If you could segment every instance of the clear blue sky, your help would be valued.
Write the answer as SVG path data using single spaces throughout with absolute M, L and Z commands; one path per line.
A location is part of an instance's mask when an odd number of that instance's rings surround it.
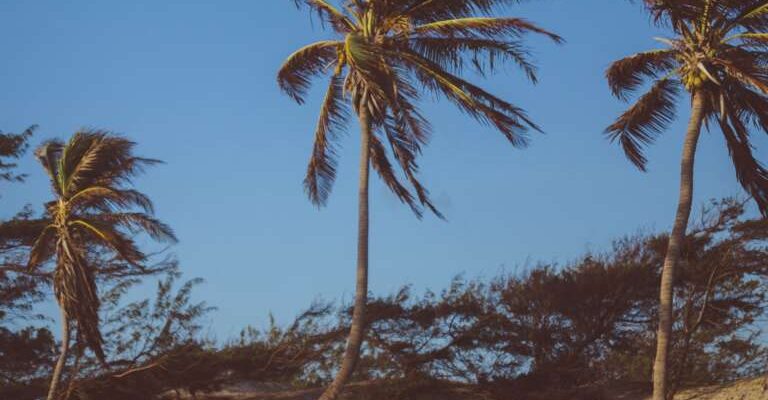
M 138 187 L 155 199 L 159 216 L 175 228 L 182 242 L 176 247 L 186 277 L 202 277 L 208 282 L 195 295 L 219 307 L 210 321 L 220 340 L 233 335 L 246 324 L 263 325 L 270 310 L 284 322 L 319 295 L 327 299 L 352 298 L 355 251 L 357 138 L 354 127 L 344 141 L 338 181 L 328 207 L 318 211 L 307 200 L 301 187 L 322 89 L 318 86 L 310 103 L 300 107 L 279 92 L 274 76 L 282 60 L 299 46 L 326 35 L 305 11 L 297 11 L 290 0 L 155 1 L 1 1 L 0 11 L 0 130 L 18 131 L 33 123 L 41 125 L 34 143 L 53 136 L 65 137 L 84 125 L 117 131 L 140 143 L 139 153 L 167 161 L 138 181 Z M 541 0 L 509 8 L 503 14 L 526 17 L 563 35 L 569 42 L 559 47 L 539 39 L 530 41 L 541 69 L 541 83 L 533 87 L 514 69 L 480 84 L 528 110 L 548 134 L 535 136 L 529 150 L 514 150 L 500 134 L 478 125 L 444 101 L 423 105 L 434 126 L 435 137 L 421 159 L 423 177 L 449 222 L 429 216 L 420 222 L 375 179 L 372 194 L 371 289 L 381 295 L 409 282 L 417 288 L 444 288 L 454 275 L 485 276 L 536 260 L 565 262 L 589 250 L 605 250 L 616 237 L 642 229 L 655 231 L 669 228 L 676 203 L 679 155 L 687 110 L 683 106 L 678 123 L 649 151 L 650 171 L 644 175 L 633 168 L 616 145 L 607 142 L 601 132 L 625 106 L 611 97 L 603 76 L 611 60 L 658 45 L 651 37 L 659 35 L 639 6 L 616 0 Z M 697 161 L 696 201 L 740 193 L 720 132 L 704 136 Z M 27 156 L 21 169 L 31 175 L 27 184 L 1 186 L 0 217 L 7 217 L 26 203 L 39 204 L 51 196 L 39 167 Z M 766 155 L 763 139 L 758 155 Z

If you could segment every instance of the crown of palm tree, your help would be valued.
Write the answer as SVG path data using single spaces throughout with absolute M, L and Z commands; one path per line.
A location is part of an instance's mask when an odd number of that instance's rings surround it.
M 153 212 L 152 202 L 145 194 L 127 187 L 134 176 L 142 172 L 144 167 L 160 161 L 136 157 L 132 154 L 135 143 L 102 131 L 83 131 L 77 133 L 65 144 L 56 140 L 45 143 L 37 149 L 36 156 L 49 176 L 55 199 L 48 203 L 44 218 L 31 223 L 42 228 L 30 251 L 29 268 L 35 268 L 55 257 L 56 263 L 53 275 L 53 286 L 56 297 L 66 315 L 77 323 L 78 334 L 100 359 L 104 360 L 98 314 L 99 306 L 94 267 L 88 263 L 85 254 L 89 248 L 102 247 L 114 252 L 116 257 L 139 267 L 147 259 L 130 236 L 143 232 L 159 241 L 176 241 L 172 229 L 151 216 Z M 131 212 L 137 208 L 141 212 Z
M 371 139 L 371 164 L 391 190 L 420 217 L 422 205 L 439 214 L 416 176 L 418 167 L 415 159 L 430 135 L 430 126 L 416 107 L 419 96 L 418 86 L 445 97 L 475 119 L 495 127 L 515 146 L 521 147 L 527 144 L 526 132 L 529 128 L 538 129 L 524 111 L 459 77 L 463 69 L 469 67 L 482 74 L 494 71 L 498 63 L 512 60 L 523 70 L 531 81 L 536 82 L 536 68 L 529 60 L 528 53 L 521 41 L 523 35 L 530 32 L 544 35 L 559 43 L 562 38 L 524 20 L 516 18 L 496 18 L 489 16 L 496 6 L 517 1 L 502 0 L 347 0 L 338 8 L 325 0 L 294 0 L 296 4 L 309 6 L 341 38 L 312 43 L 291 54 L 279 71 L 278 81 L 282 90 L 302 104 L 313 77 L 329 73 L 330 79 L 317 126 L 313 151 L 304 183 L 310 199 L 317 205 L 325 205 L 336 174 L 335 144 L 349 117 L 348 98 L 355 113 L 366 112 L 375 133 Z M 394 172 L 385 143 L 415 192 L 415 197 L 399 180 Z
M 607 71 L 607 78 L 614 95 L 625 101 L 647 82 L 651 81 L 651 88 L 606 130 L 611 140 L 618 140 L 630 160 L 641 170 L 645 170 L 647 160 L 643 153 L 644 147 L 654 141 L 668 126 L 675 117 L 676 100 L 681 91 L 698 92 L 704 96 L 704 120 L 707 127 L 717 124 L 723 133 L 740 183 L 755 200 L 764 215 L 768 215 L 768 170 L 754 157 L 749 137 L 751 129 L 768 132 L 768 32 L 768 0 L 645 0 L 646 5 L 657 22 L 668 25 L 676 36 L 672 38 L 659 38 L 666 48 L 636 54 L 613 63 Z

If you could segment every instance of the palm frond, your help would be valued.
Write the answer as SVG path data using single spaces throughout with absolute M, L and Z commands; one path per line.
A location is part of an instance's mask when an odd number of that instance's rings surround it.
M 141 252 L 134 241 L 128 238 L 114 227 L 113 224 L 93 219 L 87 219 L 80 217 L 70 221 L 68 226 L 73 229 L 79 229 L 82 234 L 89 235 L 98 242 L 99 240 L 102 245 L 113 250 L 120 258 L 133 265 L 139 266 L 146 260 L 146 255 Z
M 628 159 L 641 170 L 645 172 L 647 160 L 643 154 L 643 147 L 648 144 L 653 143 L 658 135 L 662 133 L 675 118 L 675 104 L 678 93 L 678 85 L 676 81 L 669 79 L 663 79 L 656 82 L 649 92 L 644 95 L 612 124 L 606 129 L 606 133 L 611 141 L 619 141 Z
M 50 180 L 55 193 L 61 195 L 62 191 L 59 179 L 59 160 L 64 146 L 62 142 L 57 140 L 51 140 L 42 144 L 35 152 L 36 157 L 43 167 Z
M 278 73 L 278 82 L 281 89 L 298 103 L 302 104 L 307 91 L 311 84 L 311 79 L 316 76 L 323 73 L 328 69 L 334 67 L 334 61 L 338 62 L 338 55 L 341 49 L 342 43 L 337 41 L 328 40 L 313 43 L 298 50 L 289 56 L 281 67 Z
M 562 37 L 523 19 L 515 18 L 491 18 L 476 17 L 472 18 L 464 18 L 445 20 L 433 22 L 413 27 L 413 33 L 417 35 L 440 35 L 451 38 L 459 35 L 468 37 L 489 38 L 495 39 L 502 38 L 508 40 L 509 37 L 519 37 L 526 33 L 534 33 L 543 35 L 559 44 L 564 41 Z
M 418 22 L 425 22 L 476 16 L 481 15 L 490 16 L 499 7 L 507 5 L 520 3 L 521 0 L 404 0 L 392 2 L 394 4 L 392 12 L 408 16 Z
M 82 339 L 92 350 L 99 360 L 105 364 L 105 355 L 103 349 L 103 339 L 99 329 L 100 319 L 98 311 L 100 307 L 94 272 L 90 266 L 86 264 L 81 254 L 82 249 L 65 239 L 60 239 L 57 248 L 58 257 L 53 279 L 54 293 L 66 316 L 76 321 L 78 333 Z
M 134 234 L 145 233 L 155 240 L 161 242 L 169 242 L 174 243 L 179 241 L 172 228 L 168 225 L 155 218 L 143 213 L 112 213 L 105 213 L 93 215 L 82 215 L 81 218 L 100 222 L 112 225 L 117 231 L 117 228 L 123 228 Z
M 32 269 L 36 268 L 50 259 L 55 255 L 56 245 L 56 229 L 54 225 L 48 223 L 37 236 L 29 251 L 28 268 Z
M 416 176 L 418 169 L 418 165 L 416 162 L 416 155 L 420 150 L 419 143 L 413 140 L 412 126 L 414 118 L 407 109 L 401 109 L 383 128 L 391 148 L 393 154 L 414 190 L 421 205 L 427 207 L 433 214 L 439 218 L 444 219 L 444 215 L 439 211 L 430 198 L 428 191 Z M 421 217 L 421 213 L 418 211 L 417 216 Z
M 404 185 L 397 178 L 388 157 L 384 146 L 379 139 L 372 135 L 370 149 L 371 161 L 371 165 L 378 174 L 382 180 L 397 197 L 402 202 L 408 205 L 417 217 L 421 218 L 423 214 L 422 210 L 417 205 L 413 196 Z
M 748 130 L 744 124 L 729 108 L 728 114 L 728 118 L 719 120 L 720 126 L 724 135 L 736 172 L 737 178 L 746 192 L 750 194 L 757 204 L 760 211 L 764 217 L 768 217 L 768 170 L 754 157 L 749 140 Z
M 343 79 L 341 74 L 334 74 L 331 78 L 318 120 L 312 153 L 307 169 L 304 185 L 306 191 L 312 202 L 317 205 L 324 205 L 329 197 L 336 175 L 336 141 L 346 125 L 348 118 L 348 111 L 344 104 L 343 91 Z
M 118 189 L 110 187 L 98 186 L 90 186 L 74 194 L 69 201 L 70 207 L 79 211 L 87 212 L 93 209 L 104 212 L 110 212 L 115 210 L 126 209 L 137 207 L 150 214 L 154 213 L 154 207 L 150 198 L 146 195 L 134 189 Z
M 646 7 L 657 23 L 663 25 L 667 23 L 678 32 L 682 30 L 688 31 L 687 22 L 692 21 L 698 21 L 698 17 L 701 15 L 704 8 L 704 3 L 699 0 L 644 0 Z
M 615 96 L 625 101 L 628 101 L 628 96 L 636 90 L 644 83 L 646 79 L 653 79 L 661 77 L 661 75 L 667 73 L 676 66 L 675 51 L 665 49 L 639 53 L 612 63 L 606 72 L 606 77 L 612 92 Z
M 68 157 L 61 157 L 61 164 L 66 170 L 62 176 L 65 181 L 68 197 L 84 188 L 91 186 L 110 186 L 130 183 L 134 177 L 144 172 L 146 167 L 162 163 L 158 160 L 133 156 L 133 151 L 136 143 L 106 131 L 100 130 L 81 130 L 74 135 L 84 142 L 87 150 L 82 156 L 88 160 L 79 160 L 75 163 L 71 163 Z M 67 147 L 67 152 L 72 153 L 72 150 Z
M 754 128 L 759 129 L 768 134 L 768 98 L 756 92 L 745 86 L 738 81 L 730 80 L 726 80 L 725 85 L 725 93 L 729 93 L 727 103 L 733 110 L 733 114 L 739 116 L 739 118 L 747 123 L 751 123 Z
M 422 146 L 428 143 L 431 132 L 431 127 L 429 123 L 421 114 L 412 102 L 419 98 L 418 90 L 407 79 L 407 68 L 394 67 L 390 78 L 394 86 L 394 98 L 390 106 L 391 110 L 380 129 L 389 144 L 392 154 L 414 190 L 421 207 L 417 207 L 414 202 L 409 204 L 419 218 L 422 216 L 421 208 L 426 207 L 439 218 L 445 218 L 437 209 L 429 197 L 429 193 L 416 176 L 419 168 L 416 160 L 421 151 Z
M 325 0 L 294 0 L 295 5 L 299 8 L 302 4 L 307 6 L 316 12 L 322 21 L 330 23 L 337 32 L 345 33 L 354 29 L 354 25 L 344 13 Z
M 723 41 L 724 45 L 725 44 L 739 40 L 743 42 L 741 47 L 752 47 L 762 49 L 768 47 L 768 33 L 744 32 L 727 37 Z
M 748 24 L 753 21 L 762 17 L 768 16 L 768 1 L 764 0 L 759 0 L 757 1 L 745 1 L 742 3 L 744 8 L 741 13 L 740 13 L 733 19 L 733 23 L 738 24 Z
M 482 75 L 496 70 L 498 64 L 503 64 L 509 61 L 515 62 L 531 82 L 537 83 L 537 67 L 529 58 L 529 51 L 519 43 L 513 42 L 505 42 L 492 39 L 461 38 L 424 37 L 411 39 L 410 44 L 411 49 L 423 57 L 453 73 L 461 73 L 466 64 L 470 64 L 476 71 Z
M 480 122 L 493 125 L 516 147 L 525 147 L 528 142 L 525 134 L 528 128 L 540 130 L 527 116 L 522 110 L 459 78 L 445 71 L 438 65 L 414 53 L 406 52 L 401 52 L 400 56 L 404 59 L 405 65 L 412 69 L 415 75 L 425 87 L 436 93 L 444 96 L 455 103 L 463 111 Z
M 768 94 L 768 81 L 765 69 L 755 65 L 751 65 L 748 63 L 743 63 L 737 64 L 729 60 L 721 59 L 720 58 L 715 60 L 718 65 L 722 67 L 725 72 L 730 76 L 748 86 L 754 87 L 764 94 Z
M 96 132 L 90 133 L 82 132 L 78 132 L 73 135 L 65 146 L 62 153 L 61 162 L 62 169 L 60 173 L 63 177 L 63 189 L 64 195 L 68 197 L 71 185 L 76 185 L 86 177 L 92 176 L 98 166 L 100 154 L 98 150 L 102 145 L 105 136 L 105 132 Z

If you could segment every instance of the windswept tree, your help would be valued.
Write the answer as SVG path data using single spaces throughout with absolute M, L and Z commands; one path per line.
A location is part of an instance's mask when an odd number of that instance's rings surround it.
M 52 277 L 54 292 L 61 311 L 61 353 L 54 369 L 48 395 L 49 400 L 54 399 L 68 351 L 71 329 L 76 328 L 78 342 L 90 348 L 99 360 L 104 363 L 103 339 L 99 327 L 99 301 L 95 266 L 89 263 L 88 251 L 97 247 L 113 253 L 114 257 L 139 267 L 147 258 L 132 237 L 143 232 L 158 241 L 176 241 L 171 228 L 154 218 L 152 202 L 146 195 L 130 187 L 131 178 L 142 172 L 145 166 L 154 165 L 160 161 L 138 157 L 133 154 L 135 143 L 107 132 L 86 130 L 75 133 L 66 144 L 56 140 L 45 143 L 37 149 L 36 155 L 49 177 L 55 198 L 47 204 L 43 219 L 29 222 L 39 225 L 40 232 L 31 249 L 28 263 L 29 269 L 36 269 L 50 260 L 55 260 Z
M 510 0 L 346 0 L 338 8 L 325 0 L 294 0 L 296 4 L 308 6 L 336 34 L 336 38 L 312 43 L 291 54 L 278 72 L 278 82 L 283 91 L 299 103 L 303 103 L 312 79 L 327 74 L 330 78 L 315 132 L 315 140 L 304 184 L 311 201 L 319 206 L 326 204 L 336 173 L 336 147 L 340 132 L 346 126 L 351 110 L 357 117 L 361 131 L 361 151 L 359 171 L 358 243 L 356 291 L 352 323 L 344 358 L 337 376 L 320 399 L 335 399 L 355 369 L 364 335 L 365 311 L 368 290 L 369 186 L 369 170 L 372 166 L 396 196 L 420 217 L 424 207 L 441 216 L 417 176 L 417 156 L 430 137 L 430 125 L 416 106 L 422 91 L 443 96 L 476 120 L 496 128 L 517 148 L 527 145 L 526 131 L 539 129 L 522 109 L 459 77 L 468 66 L 484 75 L 508 60 L 517 64 L 531 81 L 536 81 L 536 69 L 529 59 L 522 37 L 528 33 L 541 34 L 557 42 L 561 41 L 560 37 L 522 19 L 493 16 L 496 7 L 514 2 Z M 397 163 L 412 189 L 398 179 L 392 160 Z
M 20 134 L 8 133 L 4 133 L 0 130 L 0 181 L 20 181 L 24 176 L 13 173 L 16 164 L 9 161 L 19 158 L 25 152 L 28 147 L 28 142 L 37 126 L 31 126 Z
M 663 400 L 668 392 L 668 357 L 673 318 L 673 281 L 690 215 L 694 180 L 694 159 L 702 126 L 712 129 L 719 128 L 725 139 L 739 182 L 755 201 L 764 216 L 768 216 L 768 171 L 754 156 L 750 138 L 752 132 L 768 131 L 768 0 L 646 0 L 645 4 L 657 23 L 670 27 L 674 37 L 659 39 L 666 47 L 660 49 L 639 53 L 615 62 L 608 69 L 607 78 L 613 94 L 624 101 L 647 83 L 651 84 L 649 91 L 641 96 L 607 131 L 609 138 L 620 142 L 629 160 L 644 171 L 647 163 L 642 148 L 654 141 L 674 119 L 677 103 L 682 91 L 687 91 L 691 99 L 691 115 L 684 141 L 681 163 L 681 179 L 677 212 L 668 244 L 661 282 L 659 322 L 653 378 L 654 384 L 653 400 Z

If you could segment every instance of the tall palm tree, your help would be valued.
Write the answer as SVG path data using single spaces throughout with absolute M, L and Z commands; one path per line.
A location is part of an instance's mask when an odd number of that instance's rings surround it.
M 345 0 L 340 8 L 325 0 L 294 0 L 297 6 L 306 5 L 335 33 L 336 39 L 318 41 L 301 48 L 289 56 L 278 73 L 278 82 L 283 91 L 299 103 L 303 103 L 313 77 L 328 74 L 330 78 L 315 132 L 314 144 L 304 184 L 310 200 L 318 206 L 326 204 L 336 173 L 336 144 L 352 110 L 357 117 L 361 131 L 356 291 L 351 327 L 341 367 L 332 383 L 321 396 L 322 400 L 335 399 L 354 371 L 364 336 L 368 284 L 368 206 L 369 168 L 373 167 L 391 191 L 420 218 L 425 207 L 441 218 L 424 187 L 417 178 L 417 156 L 428 140 L 431 127 L 416 106 L 422 90 L 447 98 L 468 115 L 499 130 L 516 148 L 527 145 L 526 131 L 539 129 L 522 110 L 460 77 L 465 68 L 472 68 L 483 74 L 494 71 L 499 64 L 511 61 L 521 68 L 532 82 L 536 82 L 536 68 L 530 61 L 521 38 L 528 33 L 541 34 L 559 43 L 560 37 L 522 19 L 493 16 L 495 8 L 512 0 Z M 393 169 L 392 158 L 399 166 L 413 191 L 401 182 Z
M 131 178 L 142 172 L 144 167 L 159 163 L 155 160 L 137 157 L 133 153 L 135 143 L 107 132 L 90 130 L 75 133 L 66 144 L 56 140 L 45 143 L 37 149 L 36 156 L 49 176 L 55 199 L 47 204 L 44 218 L 33 222 L 40 226 L 40 232 L 32 247 L 28 264 L 31 270 L 54 258 L 53 289 L 61 312 L 61 353 L 53 373 L 48 395 L 49 400 L 54 399 L 69 347 L 71 322 L 75 323 L 79 342 L 89 347 L 104 364 L 103 340 L 99 328 L 99 303 L 96 280 L 97 272 L 85 257 L 88 250 L 102 248 L 112 253 L 117 258 L 140 267 L 146 258 L 130 235 L 145 233 L 157 241 L 176 241 L 170 227 L 152 217 L 153 204 L 145 194 L 130 188 Z
M 768 216 L 768 171 L 753 155 L 749 134 L 753 131 L 768 131 L 768 0 L 646 0 L 645 4 L 656 21 L 669 27 L 674 34 L 672 38 L 659 39 L 664 48 L 636 54 L 613 63 L 607 71 L 607 79 L 614 95 L 625 101 L 645 83 L 651 83 L 650 89 L 607 129 L 608 137 L 620 143 L 630 161 L 644 171 L 647 163 L 642 148 L 655 140 L 675 117 L 676 103 L 682 89 L 691 96 L 691 115 L 684 141 L 681 162 L 681 177 L 677 212 L 669 241 L 661 278 L 659 320 L 656 355 L 653 373 L 654 400 L 663 400 L 669 393 L 667 382 L 667 363 L 673 319 L 672 308 L 673 295 L 672 284 L 691 210 L 694 179 L 694 160 L 698 141 L 703 125 L 709 129 L 719 128 L 725 139 L 739 181 L 756 202 L 762 214 Z

